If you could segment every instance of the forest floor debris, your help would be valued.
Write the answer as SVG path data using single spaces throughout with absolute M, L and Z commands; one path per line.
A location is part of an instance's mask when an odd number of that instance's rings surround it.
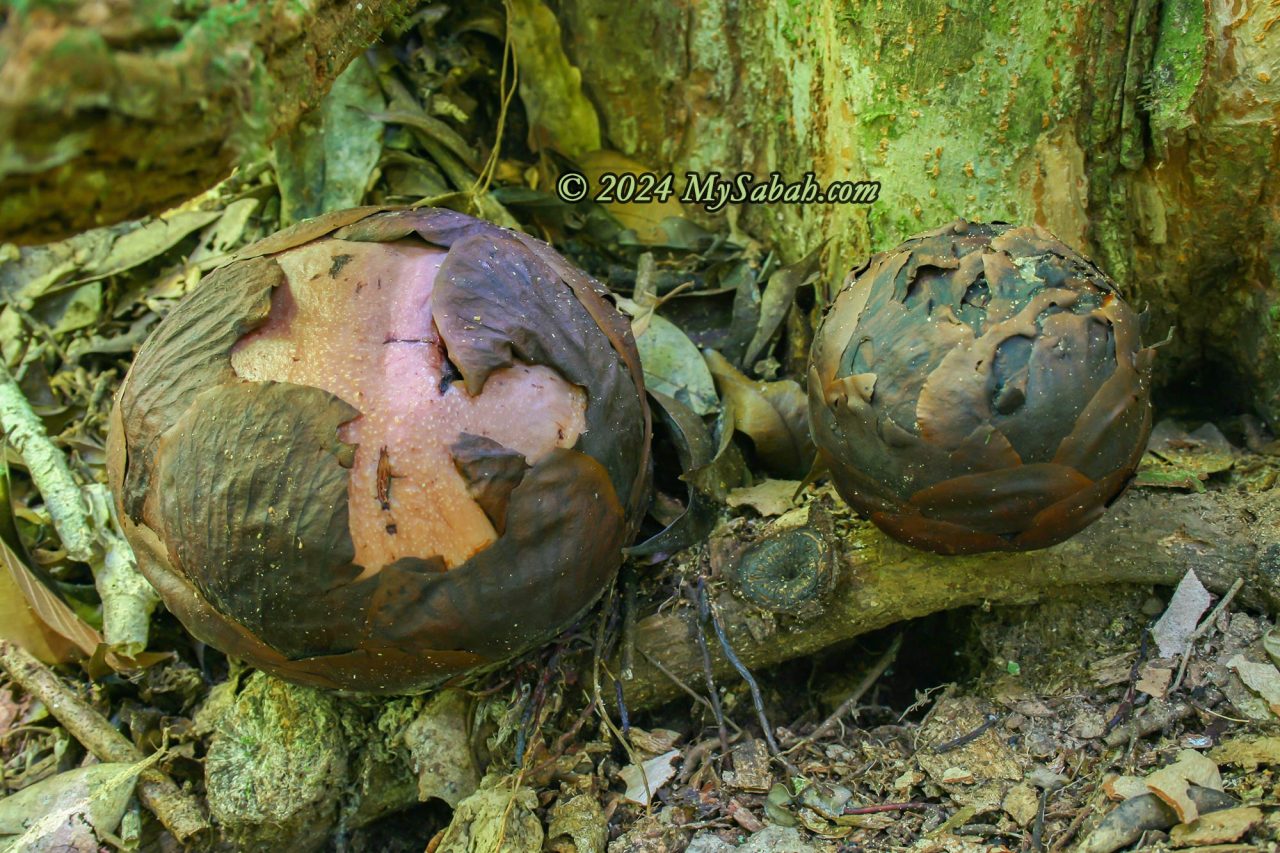
M 179 849 L 213 817 L 225 840 L 358 851 L 549 850 L 582 853 L 1039 850 L 1196 849 L 1275 850 L 1280 831 L 1280 638 L 1271 618 L 1225 594 L 1211 599 L 1192 573 L 1176 593 L 1143 585 L 1082 589 L 1038 605 L 967 608 L 903 623 L 776 666 L 685 678 L 660 669 L 677 699 L 622 715 L 599 637 L 619 646 L 634 608 L 706 610 L 698 636 L 708 659 L 723 639 L 705 588 L 759 530 L 797 528 L 823 492 L 798 480 L 805 475 L 802 375 L 818 301 L 811 274 L 817 255 L 788 266 L 734 229 L 683 219 L 681 207 L 567 205 L 548 190 L 559 169 L 641 168 L 611 151 L 572 161 L 537 140 L 590 138 L 592 124 L 572 91 L 527 91 L 510 101 L 501 6 L 484 3 L 468 18 L 430 6 L 348 82 L 379 89 L 387 111 L 333 127 L 381 156 L 348 163 L 329 193 L 370 203 L 452 203 L 549 239 L 632 302 L 648 365 L 665 365 L 657 385 L 694 417 L 670 406 L 671 428 L 659 438 L 655 517 L 619 591 L 550 647 L 429 697 L 378 699 L 322 693 L 251 674 L 189 637 L 167 613 L 150 620 L 149 655 L 78 662 L 73 647 L 48 652 L 45 668 L 4 647 L 6 679 L 0 686 L 1 795 L 18 796 L 58 778 L 65 784 L 152 756 L 137 789 L 146 811 L 90 819 L 101 841 L 132 819 L 139 849 Z M 277 229 L 300 210 L 308 177 L 334 146 L 297 143 L 167 217 L 94 231 L 53 246 L 0 252 L 0 354 L 78 483 L 102 483 L 106 410 L 134 349 L 170 306 L 232 251 Z M 1255 495 L 1274 489 L 1280 471 L 1280 446 L 1247 414 L 1208 424 L 1193 411 L 1158 424 L 1136 488 Z M 28 572 L 95 632 L 103 620 L 89 565 L 70 552 L 21 455 L 8 448 L 3 531 L 15 530 L 10 571 Z M 574 76 L 553 56 L 538 59 L 562 83 Z M 769 639 L 775 612 L 742 627 Z M 555 125 L 559 98 L 572 100 L 571 126 Z M 768 599 L 783 611 L 785 588 Z

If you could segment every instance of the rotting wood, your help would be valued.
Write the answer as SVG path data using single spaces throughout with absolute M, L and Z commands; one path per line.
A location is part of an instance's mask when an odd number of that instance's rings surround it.
M 1028 604 L 1073 587 L 1104 584 L 1173 585 L 1191 568 L 1211 591 L 1223 595 L 1239 577 L 1245 582 L 1237 600 L 1245 605 L 1274 612 L 1280 608 L 1280 496 L 1273 491 L 1251 496 L 1231 491 L 1186 494 L 1134 490 L 1117 502 L 1102 520 L 1066 542 L 1043 551 L 943 557 L 893 542 L 868 523 L 853 519 L 832 494 L 820 495 L 810 507 L 810 517 L 826 515 L 834 518 L 835 575 L 819 608 L 802 619 L 774 614 L 746 602 L 736 594 L 732 570 L 711 593 L 738 657 L 753 670 L 774 666 L 901 621 L 949 609 L 983 603 L 998 605 Z M 688 640 L 693 611 L 674 607 L 637 621 L 634 678 L 624 683 L 625 700 L 632 711 L 654 707 L 681 694 L 671 674 L 688 684 L 701 683 L 702 664 L 696 646 Z M 727 681 L 735 678 L 730 664 L 712 643 L 714 675 Z

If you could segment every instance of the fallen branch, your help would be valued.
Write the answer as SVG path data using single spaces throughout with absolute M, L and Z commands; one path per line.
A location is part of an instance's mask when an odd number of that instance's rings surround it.
M 0 641 L 0 665 L 19 687 L 42 702 L 65 729 L 101 761 L 135 764 L 144 760 L 142 753 L 95 710 L 84 702 L 51 671 L 19 647 L 7 641 Z M 181 843 L 190 843 L 211 827 L 195 800 L 186 794 L 163 772 L 151 766 L 139 774 L 137 789 L 139 799 Z
M 1280 516 L 1280 489 L 1256 497 L 1225 490 L 1198 495 L 1135 492 L 1122 499 L 1102 521 L 1065 543 L 1044 551 L 946 558 L 897 544 L 857 519 L 828 491 L 809 504 L 808 521 L 798 526 L 784 520 L 773 522 L 741 547 L 707 546 L 713 583 L 707 586 L 708 612 L 713 603 L 730 645 L 744 666 L 757 672 L 892 624 L 942 610 L 979 603 L 1026 604 L 1084 585 L 1139 583 L 1174 586 L 1191 567 L 1207 587 L 1222 594 L 1239 578 L 1245 580 L 1236 600 L 1257 608 L 1276 609 L 1280 601 L 1280 543 L 1269 540 Z M 718 644 L 700 642 L 698 597 L 692 594 L 637 621 L 632 678 L 623 682 L 629 710 L 652 708 L 679 696 L 687 696 L 714 713 L 719 694 L 715 686 L 740 678 Z M 614 691 L 613 675 L 621 670 L 617 658 L 607 664 L 584 661 L 596 708 Z M 772 565 L 780 576 L 771 580 L 759 563 L 750 567 L 752 605 L 737 595 L 738 569 L 755 554 L 784 555 Z M 381 804 L 388 811 L 413 805 L 416 791 L 408 765 L 393 765 L 388 772 L 404 774 L 404 780 L 383 786 L 402 792 L 402 798 Z M 803 538 L 805 547 L 752 549 L 754 544 L 792 535 Z M 606 609 L 597 622 L 595 650 L 602 647 Z M 893 659 L 889 652 L 863 681 L 867 684 Z M 625 743 L 612 721 L 618 710 L 612 707 L 601 719 Z M 777 613 L 764 607 L 770 589 L 777 596 Z M 799 589 L 813 589 L 813 601 L 797 601 Z M 915 804 L 891 804 L 872 811 L 912 808 Z M 861 684 L 845 705 L 852 708 L 862 690 Z M 718 742 L 725 753 L 731 738 L 725 732 Z M 726 534 L 735 543 L 742 532 L 735 527 Z M 821 725 L 825 730 L 835 725 L 839 713 Z M 825 573 L 824 577 L 805 579 L 803 572 Z M 812 548 L 815 537 L 831 547 Z M 736 731 L 732 719 L 719 717 Z
M 131 657 L 143 652 L 148 640 L 150 615 L 160 599 L 138 569 L 135 556 L 112 519 L 111 500 L 105 486 L 96 483 L 82 489 L 68 465 L 65 455 L 49 438 L 40 419 L 5 366 L 0 363 L 0 434 L 12 445 L 22 459 L 40 495 L 69 558 L 90 564 L 103 609 L 103 638 L 113 652 Z
M 94 556 L 96 539 L 90 516 L 79 485 L 71 471 L 62 452 L 48 439 L 39 416 L 35 413 L 8 369 L 0 363 L 0 431 L 22 459 L 36 488 L 44 499 L 50 517 L 69 558 L 88 563 Z
M 1280 544 L 1272 539 L 1280 514 L 1280 495 L 1274 490 L 1250 496 L 1225 489 L 1198 494 L 1133 491 L 1119 501 L 1101 521 L 1064 543 L 1044 551 L 943 557 L 898 544 L 851 515 L 832 493 L 823 493 L 810 506 L 808 522 L 799 528 L 769 525 L 757 541 L 830 528 L 822 536 L 831 548 L 827 559 L 781 561 L 776 570 L 787 574 L 776 587 L 789 590 L 806 585 L 795 580 L 795 572 L 824 573 L 811 584 L 815 600 L 798 614 L 793 598 L 780 603 L 776 613 L 737 596 L 738 569 L 755 554 L 749 546 L 733 564 L 715 567 L 722 579 L 710 593 L 739 659 L 754 671 L 810 654 L 865 633 L 935 612 L 986 602 L 999 605 L 1028 604 L 1076 586 L 1107 584 L 1174 584 L 1191 568 L 1209 589 L 1223 595 L 1239 579 L 1244 582 L 1237 599 L 1250 607 L 1280 610 Z M 691 682 L 703 676 L 699 649 L 689 641 L 689 624 L 697 615 L 688 607 L 668 609 L 641 619 L 636 626 L 634 677 L 626 683 L 627 702 L 633 710 L 653 707 L 680 695 L 678 681 Z M 722 654 L 713 654 L 713 671 L 718 677 L 732 678 L 733 667 Z M 753 601 L 761 602 L 760 566 L 751 568 Z

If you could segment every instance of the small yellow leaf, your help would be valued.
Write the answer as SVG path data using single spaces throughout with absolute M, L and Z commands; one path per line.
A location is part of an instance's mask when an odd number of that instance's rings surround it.
M 671 186 L 672 194 L 663 201 L 655 194 L 654 200 L 623 203 L 616 201 L 601 203 L 614 219 L 625 228 L 635 230 L 638 241 L 649 244 L 662 243 L 666 238 L 666 232 L 660 226 L 669 217 L 685 218 L 685 211 L 678 199 L 679 187 Z M 650 168 L 615 151 L 603 149 L 586 153 L 577 158 L 577 163 L 592 189 L 593 193 L 602 188 L 601 177 L 607 173 L 618 175 L 651 173 L 658 179 L 663 177 Z

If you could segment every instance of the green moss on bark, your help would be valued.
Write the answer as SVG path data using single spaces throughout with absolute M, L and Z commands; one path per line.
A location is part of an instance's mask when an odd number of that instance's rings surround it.
M 658 168 L 778 171 L 791 178 L 813 169 L 820 181 L 874 179 L 883 185 L 874 205 L 745 205 L 740 223 L 793 260 L 828 238 L 823 274 L 832 286 L 864 255 L 956 217 L 1040 224 L 1097 261 L 1138 304 L 1151 304 L 1155 336 L 1177 324 L 1178 335 L 1157 361 L 1161 377 L 1213 369 L 1203 355 L 1240 367 L 1259 412 L 1280 422 L 1280 366 L 1279 342 L 1253 294 L 1276 292 L 1275 266 L 1259 256 L 1276 240 L 1266 224 L 1280 167 L 1280 76 L 1272 68 L 1280 42 L 1280 27 L 1268 27 L 1264 0 L 1247 0 L 1231 13 L 1191 0 L 1088 3 L 1083 0 L 956 7 L 940 0 L 855 4 L 847 0 L 707 1 L 690 7 L 632 3 L 615 31 L 635 35 L 610 41 L 605 0 L 562 0 L 570 53 L 603 115 L 610 143 Z

